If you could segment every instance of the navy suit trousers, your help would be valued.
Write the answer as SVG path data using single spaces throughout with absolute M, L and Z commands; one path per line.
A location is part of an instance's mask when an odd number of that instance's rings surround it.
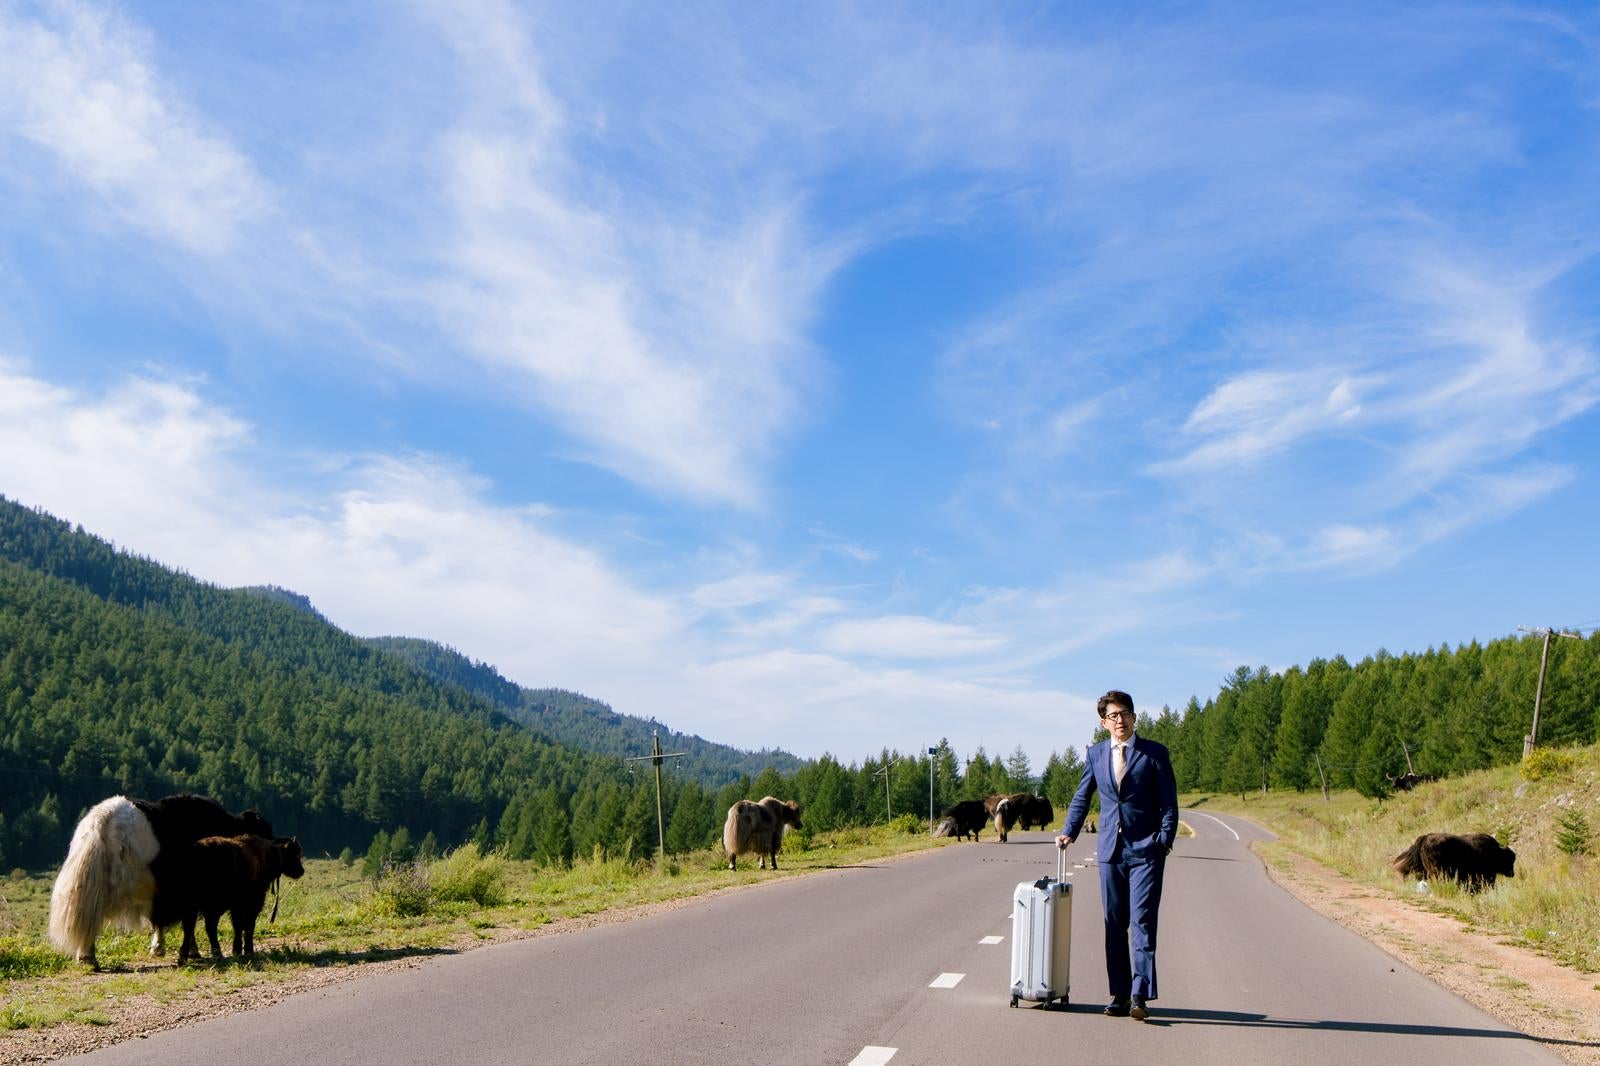
M 1164 871 L 1165 855 L 1150 861 L 1132 865 L 1119 861 L 1098 863 L 1105 927 L 1105 953 L 1110 994 L 1116 997 L 1138 995 L 1149 1001 L 1157 998 L 1157 979 L 1155 965 L 1158 914 Z

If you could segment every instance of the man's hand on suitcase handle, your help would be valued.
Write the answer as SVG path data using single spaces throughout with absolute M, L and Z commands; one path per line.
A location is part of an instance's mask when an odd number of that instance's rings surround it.
M 1064 850 L 1067 846 L 1075 841 L 1075 837 L 1068 837 L 1064 835 L 1057 835 L 1056 842 L 1059 848 Z

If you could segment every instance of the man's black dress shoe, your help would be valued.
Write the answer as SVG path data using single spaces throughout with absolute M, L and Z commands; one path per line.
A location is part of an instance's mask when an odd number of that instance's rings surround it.
M 1142 1022 L 1148 1017 L 1148 1013 L 1144 997 L 1135 994 L 1132 998 L 1131 1008 L 1126 1012 L 1134 1019 Z
M 1113 1017 L 1127 1017 L 1130 1013 L 1129 1002 L 1127 998 L 1118 996 L 1113 998 L 1106 1006 L 1103 1011 L 1106 1016 Z

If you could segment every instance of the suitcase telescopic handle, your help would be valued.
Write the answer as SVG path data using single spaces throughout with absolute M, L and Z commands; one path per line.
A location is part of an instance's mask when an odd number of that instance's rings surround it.
M 1057 882 L 1065 883 L 1067 860 L 1067 849 L 1066 845 L 1058 845 Z

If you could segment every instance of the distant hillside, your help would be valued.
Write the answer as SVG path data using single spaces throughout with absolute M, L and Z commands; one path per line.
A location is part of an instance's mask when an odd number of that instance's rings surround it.
M 523 690 L 485 665 L 423 641 L 364 641 L 329 624 L 303 597 L 279 588 L 223 589 L 122 550 L 68 523 L 0 497 L 0 867 L 48 867 L 62 860 L 75 822 L 88 807 L 113 794 L 153 797 L 184 790 L 211 795 L 231 808 L 260 807 L 280 833 L 297 834 L 310 852 L 364 851 L 380 832 L 448 847 L 472 838 L 514 857 L 565 865 L 580 855 L 639 859 L 657 846 L 655 775 L 631 771 L 615 755 L 647 752 L 654 723 L 616 714 L 602 704 L 558 690 Z M 829 756 L 802 763 L 783 752 L 746 753 L 666 730 L 663 745 L 692 753 L 663 774 L 666 848 L 680 854 L 713 845 L 732 801 L 769 794 L 797 800 L 811 832 L 885 820 L 891 797 L 895 812 L 922 811 L 935 778 L 937 805 L 1031 784 L 979 750 L 963 772 L 954 752 L 942 742 L 934 753 L 889 751 L 846 766 Z M 1076 770 L 1053 757 L 1044 777 L 1052 796 L 1076 782 Z M 616 754 L 599 753 L 550 739 L 557 733 Z
M 542 732 L 559 743 L 617 757 L 635 756 L 650 753 L 652 733 L 659 729 L 663 750 L 688 752 L 681 765 L 686 773 L 707 786 L 719 787 L 744 775 L 754 777 L 769 766 L 785 774 L 798 770 L 805 762 L 790 753 L 773 749 L 749 752 L 678 732 L 656 721 L 616 713 L 606 704 L 575 693 L 557 689 L 526 689 L 503 677 L 492 666 L 471 659 L 436 642 L 402 637 L 379 637 L 367 643 L 410 662 L 428 674 L 482 696 L 512 718 Z

